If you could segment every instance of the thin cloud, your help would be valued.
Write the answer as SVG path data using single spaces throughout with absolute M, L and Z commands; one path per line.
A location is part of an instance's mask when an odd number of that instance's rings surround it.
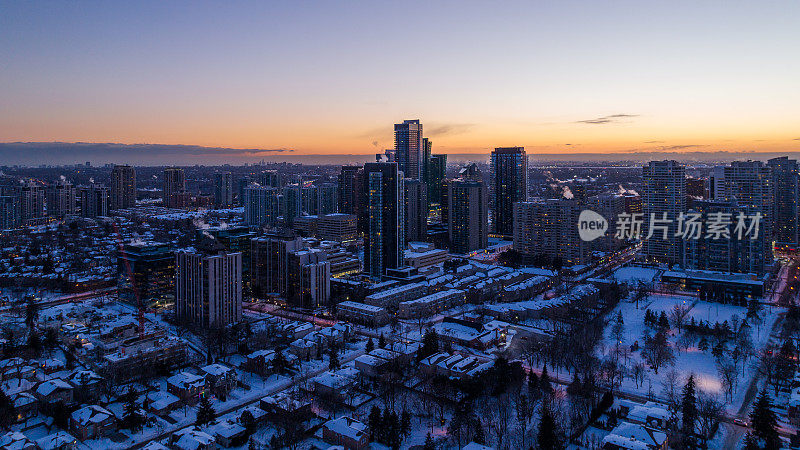
M 423 131 L 426 136 L 435 137 L 449 135 L 455 135 L 464 134 L 472 130 L 475 126 L 475 124 L 463 124 L 454 123 L 450 124 L 435 125 L 429 128 L 423 128 Z
M 628 119 L 638 117 L 640 116 L 637 114 L 614 114 L 592 119 L 579 120 L 573 123 L 590 124 L 602 124 L 617 123 L 621 123 L 626 122 L 622 119 Z

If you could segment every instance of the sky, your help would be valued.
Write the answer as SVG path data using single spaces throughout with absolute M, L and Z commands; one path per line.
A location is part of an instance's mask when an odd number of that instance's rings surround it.
M 534 1 L 516 2 L 426 1 L 219 2 L 187 1 L 47 1 L 25 2 L 0 0 L 0 142 L 76 142 L 170 144 L 222 148 L 221 155 L 232 163 L 280 154 L 370 154 L 392 147 L 393 124 L 406 119 L 420 119 L 436 153 L 485 153 L 497 146 L 523 145 L 531 153 L 598 153 L 656 151 L 800 151 L 800 1 Z M 253 152 L 224 152 L 224 148 L 257 149 Z

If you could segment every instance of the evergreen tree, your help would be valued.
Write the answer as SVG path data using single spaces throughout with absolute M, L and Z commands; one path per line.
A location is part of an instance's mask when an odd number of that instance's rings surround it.
M 766 389 L 762 389 L 760 394 L 750 416 L 752 429 L 754 436 L 764 441 L 767 449 L 776 449 L 780 447 L 780 441 L 777 429 L 777 419 L 776 415 L 772 409 L 771 401 Z
M 207 395 L 204 395 L 200 401 L 197 410 L 195 425 L 200 426 L 206 425 L 214 421 L 216 417 L 216 413 Z
M 407 436 L 411 430 L 411 415 L 405 408 L 402 412 L 400 422 L 400 431 L 403 436 Z
M 528 374 L 528 387 L 529 395 L 533 398 L 537 398 L 536 394 L 539 389 L 539 378 L 535 372 L 531 369 Z
M 683 389 L 682 404 L 681 408 L 682 416 L 682 430 L 684 437 L 685 448 L 694 448 L 694 440 L 695 426 L 698 414 L 697 407 L 697 402 L 695 390 L 695 381 L 692 373 Z
M 659 315 L 658 323 L 658 327 L 663 330 L 666 330 L 670 328 L 668 317 L 664 311 L 662 311 L 660 317 Z
M 548 405 L 543 405 L 542 410 L 542 415 L 537 436 L 537 442 L 540 450 L 555 450 L 563 448 L 556 432 L 556 424 Z
M 380 429 L 382 420 L 381 411 L 379 407 L 374 404 L 368 417 L 368 425 L 370 429 L 370 440 L 375 440 L 377 432 Z
M 34 296 L 30 295 L 27 299 L 25 311 L 25 321 L 26 325 L 32 334 L 38 321 L 40 309 L 40 306 L 36 302 Z
M 421 360 L 422 359 L 437 353 L 439 350 L 439 341 L 437 333 L 433 330 L 427 330 L 424 335 L 422 342 L 422 347 L 418 353 Z
M 8 429 L 13 422 L 12 418 L 16 416 L 15 410 L 15 406 L 13 402 L 6 392 L 0 389 L 0 426 L 4 429 Z
M 424 446 L 423 445 L 423 450 L 435 450 L 435 445 L 432 437 L 430 433 L 427 433 Z
M 372 338 L 370 337 L 365 347 L 366 354 L 367 353 L 369 353 L 373 351 L 375 347 Z
M 546 364 L 545 364 L 542 371 L 541 375 L 539 379 L 539 389 L 544 393 L 551 393 L 552 389 Z
M 386 340 L 382 332 L 379 336 L 378 345 L 378 347 L 382 349 L 385 348 L 386 344 Z
M 273 357 L 272 362 L 272 367 L 274 372 L 281 374 L 285 373 L 289 369 L 289 364 L 285 357 L 280 349 L 277 349 Z
M 123 415 L 122 420 L 126 427 L 135 432 L 143 427 L 145 419 L 140 412 L 139 407 L 136 402 L 136 393 L 130 388 L 126 396 L 126 400 L 123 409 Z
M 329 369 L 332 370 L 336 370 L 340 368 L 340 364 L 338 356 L 335 348 L 332 347 L 330 351 L 329 360 Z

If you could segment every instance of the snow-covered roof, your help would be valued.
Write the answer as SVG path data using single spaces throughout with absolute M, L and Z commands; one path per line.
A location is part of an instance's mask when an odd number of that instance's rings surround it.
M 71 417 L 76 422 L 84 426 L 92 424 L 97 424 L 114 417 L 113 413 L 102 407 L 97 405 L 89 405 L 73 412 Z

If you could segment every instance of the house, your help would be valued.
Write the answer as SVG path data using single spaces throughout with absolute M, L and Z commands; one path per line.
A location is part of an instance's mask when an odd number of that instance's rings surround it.
M 88 405 L 72 413 L 70 420 L 70 431 L 80 440 L 94 439 L 106 436 L 116 430 L 116 418 L 113 413 L 102 407 L 97 405 Z
M 326 397 L 336 401 L 344 401 L 344 395 L 351 387 L 355 385 L 356 379 L 359 373 L 357 369 L 353 368 L 343 368 L 336 371 L 328 371 L 318 376 L 313 379 L 313 389 L 316 395 Z
M 668 447 L 668 439 L 665 433 L 648 428 L 641 425 L 628 422 L 622 422 L 609 433 L 603 440 L 602 448 L 605 450 L 666 450 Z
M 181 399 L 171 393 L 164 391 L 159 391 L 155 392 L 147 392 L 142 400 L 142 403 L 147 411 L 157 415 L 162 416 L 167 414 L 181 405 Z
M 0 437 L 0 449 L 7 450 L 38 450 L 36 444 L 25 436 L 25 435 L 19 432 L 11 431 Z
M 215 395 L 222 396 L 227 395 L 236 385 L 238 381 L 238 376 L 235 369 L 221 364 L 215 363 L 200 368 L 201 373 L 205 379 L 206 385 L 212 390 Z
M 242 418 L 246 412 L 249 413 L 252 418 L 254 423 L 260 423 L 264 421 L 267 415 L 266 411 L 259 407 L 254 405 L 250 405 L 240 410 L 241 411 L 237 420 L 241 425 L 246 427 L 249 425 L 243 421 Z
M 227 421 L 223 421 L 210 427 L 209 431 L 213 432 L 216 442 L 221 446 L 227 448 L 236 445 L 243 445 L 242 441 L 246 434 L 246 429 L 239 424 Z
M 38 413 L 38 400 L 32 394 L 25 392 L 12 395 L 11 398 L 14 404 L 14 408 L 16 415 L 15 421 L 22 422 L 35 417 Z
M 142 447 L 142 450 L 168 450 L 170 449 L 157 441 L 152 441 Z
M 191 428 L 185 428 L 174 433 L 170 437 L 170 444 L 174 449 L 181 450 L 216 450 L 218 447 L 214 437 L 202 431 Z
M 299 400 L 297 396 L 287 391 L 283 391 L 263 398 L 259 401 L 259 406 L 266 414 L 267 419 L 275 422 L 292 417 L 298 417 L 303 420 L 312 416 L 311 401 Z
M 204 377 L 187 372 L 181 372 L 172 376 L 167 379 L 167 392 L 171 393 L 179 398 L 184 402 L 188 404 L 193 404 L 199 400 L 205 389 L 206 382 Z
M 89 403 L 100 396 L 102 391 L 102 384 L 103 378 L 96 373 L 90 370 L 77 370 L 70 375 L 66 381 L 70 383 L 74 388 L 74 397 L 76 401 L 83 403 Z
M 369 444 L 369 436 L 366 425 L 349 417 L 345 416 L 336 419 L 330 420 L 324 423 L 322 428 L 323 440 L 328 443 L 335 445 L 340 445 L 349 450 L 359 450 L 367 448 Z
M 38 398 L 40 402 L 46 409 L 55 404 L 60 402 L 66 404 L 73 402 L 73 398 L 74 390 L 73 386 L 64 380 L 59 378 L 55 378 L 41 382 L 37 385 L 34 391 L 34 395 Z
M 66 369 L 66 363 L 59 359 L 51 358 L 43 361 L 40 366 L 45 374 L 51 374 Z
M 636 424 L 640 424 L 659 429 L 665 429 L 670 416 L 669 411 L 660 404 L 649 400 L 646 404 L 633 406 L 628 413 L 626 417 L 626 421 Z
M 63 431 L 60 431 L 36 440 L 36 444 L 40 450 L 75 450 L 78 446 L 78 442 L 76 438 L 68 433 Z
M 276 353 L 274 350 L 258 350 L 247 355 L 245 360 L 241 365 L 241 369 L 263 376 L 268 376 L 273 374 L 272 362 Z M 291 353 L 282 353 L 291 368 L 298 364 L 298 357 Z
M 494 448 L 473 442 L 471 442 L 463 447 L 462 446 L 462 450 L 494 450 Z
M 307 361 L 316 356 L 321 350 L 316 341 L 311 339 L 307 336 L 306 338 L 298 339 L 290 343 L 289 347 L 289 351 L 299 359 Z

